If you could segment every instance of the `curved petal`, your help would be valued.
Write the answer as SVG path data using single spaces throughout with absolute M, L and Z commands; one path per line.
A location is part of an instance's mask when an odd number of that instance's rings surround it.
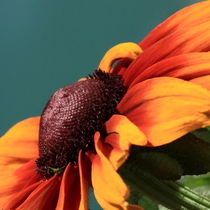
M 178 30 L 173 33 L 166 36 L 162 39 L 157 42 L 144 50 L 142 54 L 134 61 L 131 64 L 123 74 L 122 77 L 126 86 L 129 86 L 133 81 L 139 74 L 152 65 L 166 58 L 178 55 L 183 54 L 194 52 L 204 52 L 209 51 L 210 47 L 210 36 L 209 32 L 210 24 L 210 20 L 208 19 L 204 23 L 188 28 L 183 28 Z
M 40 184 L 41 186 L 42 180 L 40 180 L 40 181 L 33 184 L 24 189 L 19 192 L 15 193 L 12 197 L 10 196 L 7 200 L 6 206 L 2 206 L 2 209 L 15 209 L 19 207 L 27 198 Z
M 0 167 L 6 165 L 7 169 L 9 167 L 16 168 L 23 164 L 24 163 L 38 156 L 38 142 L 39 126 L 40 118 L 38 117 L 33 117 L 35 118 L 30 118 L 22 121 L 13 126 L 9 131 L 0 138 Z M 1 171 L 5 171 L 2 168 Z
M 109 149 L 107 145 L 106 148 L 107 152 L 103 152 L 107 154 L 106 156 L 112 164 L 116 170 L 118 169 L 127 158 L 129 153 L 129 149 L 131 144 L 136 145 L 142 145 L 140 146 L 146 145 L 147 141 L 145 136 L 144 135 L 135 124 L 132 123 L 126 116 L 120 115 L 113 115 L 105 124 L 108 135 L 105 140 L 105 142 L 109 144 L 113 147 Z
M 0 137 L 0 172 L 1 170 L 0 177 L 0 203 L 6 202 L 6 198 L 16 191 L 12 188 L 18 183 L 20 184 L 19 187 L 23 188 L 23 183 L 20 183 L 19 180 L 21 176 L 19 176 L 19 170 L 15 170 L 22 167 L 26 172 L 25 174 L 29 175 L 31 171 L 29 170 L 33 170 L 32 175 L 34 171 L 34 160 L 31 159 L 37 158 L 38 152 L 38 147 L 37 145 L 38 143 L 39 123 L 40 117 L 33 117 L 35 118 L 30 118 L 22 121 L 13 126 L 7 133 Z M 32 160 L 30 163 L 26 163 L 31 160 Z M 17 191 L 21 189 L 18 188 Z M 28 180 L 28 177 L 25 179 Z
M 158 62 L 147 68 L 142 72 L 135 78 L 130 86 L 131 87 L 138 83 L 150 78 L 165 76 L 175 77 L 183 79 L 188 80 L 201 76 L 209 75 L 210 73 L 210 53 L 208 52 L 201 52 L 199 53 L 191 53 L 179 55 L 164 59 Z
M 41 180 L 41 176 L 40 175 L 36 173 L 36 169 L 35 160 L 32 160 L 25 164 L 21 167 L 13 171 L 12 170 L 8 171 L 2 171 L 0 183 L 0 208 L 2 204 L 3 205 L 11 205 L 16 203 L 17 199 L 22 200 L 24 200 L 24 197 L 21 197 L 21 196 L 25 196 L 22 192 L 28 189 L 29 190 L 31 185 L 33 185 Z M 20 197 L 17 198 L 16 194 L 20 193 Z
M 110 204 L 108 203 L 104 200 L 96 195 L 96 198 L 103 208 L 105 210 L 145 210 L 141 207 L 136 205 L 128 204 L 126 201 L 125 204 L 123 207 L 119 205 L 115 204 Z
M 79 210 L 88 210 L 88 191 L 91 180 L 91 167 L 90 169 L 91 164 L 89 159 L 80 151 L 79 154 L 79 165 L 80 183 L 80 189 L 81 199 L 80 203 Z
M 204 76 L 193 79 L 190 81 L 205 88 L 209 90 L 210 90 L 210 75 L 206 76 Z
M 100 205 L 101 206 L 102 206 L 104 210 L 120 210 L 118 209 L 122 210 L 122 207 L 119 205 L 115 204 L 111 204 L 106 201 L 102 198 L 100 197 L 96 194 L 95 193 L 95 197 L 98 202 Z
M 168 35 L 174 32 L 183 28 L 187 28 L 191 27 L 195 25 L 198 25 L 210 18 L 210 2 L 208 1 L 201 1 L 201 2 L 188 6 L 180 10 L 167 19 L 162 23 L 153 29 L 150 33 L 140 44 L 143 49 L 147 48 L 156 42 Z
M 58 197 L 59 188 L 60 184 L 60 180 L 58 176 L 56 175 L 50 179 L 42 182 L 29 196 L 17 209 L 16 207 L 17 210 L 34 209 L 44 210 L 49 209 L 55 209 Z
M 120 115 L 113 115 L 105 124 L 107 133 L 109 134 L 112 133 L 116 133 L 120 135 L 120 142 L 118 142 L 118 146 L 123 150 L 124 149 L 128 149 L 128 147 L 130 144 L 139 145 L 143 146 L 144 145 L 147 143 L 146 138 L 144 135 L 135 124 L 132 123 L 126 116 Z M 112 142 L 113 144 L 115 143 L 113 142 Z
M 121 43 L 115 46 L 108 50 L 102 59 L 99 65 L 98 69 L 99 69 L 106 72 L 110 72 L 112 68 L 113 63 L 117 60 L 124 58 L 132 60 L 136 59 L 142 51 L 142 50 L 138 44 L 132 42 L 129 42 L 125 43 Z
M 112 165 L 105 156 L 102 151 L 102 146 L 103 148 L 102 142 L 100 138 L 100 134 L 98 132 L 95 134 L 95 138 L 96 155 L 92 155 L 91 159 L 92 163 L 92 180 L 93 188 L 96 198 L 102 207 L 102 208 L 106 208 L 108 204 L 109 205 L 113 206 L 116 204 L 123 208 L 124 206 L 125 208 L 126 203 L 125 201 L 129 194 L 129 191 L 126 185 L 121 178 Z M 100 200 L 103 199 L 103 202 Z
M 57 203 L 56 210 L 60 210 L 77 209 L 79 208 L 80 198 L 81 200 L 80 192 L 80 188 L 79 171 L 78 167 L 76 167 L 72 165 L 69 164 L 66 168 L 62 178 L 59 194 Z
M 125 68 L 124 62 L 120 61 L 114 70 L 114 72 L 124 76 L 124 79 L 128 79 L 126 81 L 126 85 L 131 85 L 130 84 L 135 77 L 142 72 L 147 68 L 153 64 L 167 57 L 168 57 L 189 52 L 207 51 L 207 48 L 209 48 L 209 42 L 207 41 L 205 42 L 203 38 L 206 35 L 204 34 L 200 38 L 199 31 L 202 35 L 202 29 L 196 28 L 196 26 L 203 25 L 210 20 L 210 1 L 203 1 L 202 2 L 186 7 L 180 10 L 171 16 L 156 27 L 139 43 L 144 52 L 129 68 Z M 189 32 L 194 30 L 193 29 L 197 30 L 198 35 Z M 198 38 L 202 44 L 198 45 Z M 135 68 L 132 72 L 131 68 Z
M 192 130 L 197 129 L 210 124 L 210 92 L 198 85 L 189 82 L 174 78 L 164 77 L 156 78 L 150 79 L 136 85 L 128 91 L 117 107 L 120 112 L 124 114 L 143 131 L 152 145 L 157 146 L 168 143 L 189 132 Z

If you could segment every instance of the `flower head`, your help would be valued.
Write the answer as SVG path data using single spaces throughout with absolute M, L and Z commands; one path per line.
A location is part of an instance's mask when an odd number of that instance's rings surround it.
M 117 170 L 128 157 L 130 145 L 140 145 L 157 146 L 169 143 L 193 130 L 210 125 L 210 96 L 209 85 L 210 79 L 209 72 L 210 66 L 209 57 L 210 36 L 208 32 L 210 25 L 210 1 L 205 1 L 183 9 L 155 28 L 140 44 L 128 43 L 120 44 L 109 50 L 100 63 L 99 69 L 85 79 L 61 88 L 53 94 L 43 111 L 42 116 L 22 121 L 9 130 L 0 140 L 0 167 L 3 172 L 0 176 L 0 207 L 6 209 L 88 209 L 88 201 L 87 196 L 89 186 L 93 187 L 96 198 L 104 209 L 139 209 L 140 207 L 129 205 L 126 201 L 129 195 L 129 189 L 118 174 Z M 112 64 L 119 59 L 116 67 L 112 68 Z

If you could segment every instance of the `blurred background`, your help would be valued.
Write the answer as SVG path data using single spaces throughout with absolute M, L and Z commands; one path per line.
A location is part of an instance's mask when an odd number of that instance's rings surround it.
M 105 52 L 111 47 L 121 42 L 128 42 L 126 41 L 138 42 L 144 38 L 154 27 L 176 11 L 186 6 L 199 1 L 193 0 L 172 0 L 174 1 L 162 0 L 157 1 L 139 0 L 108 0 L 104 1 L 100 0 L 80 0 L 76 1 L 64 0 L 59 1 L 51 0 L 0 0 L 0 91 L 1 95 L 0 100 L 0 135 L 3 135 L 7 129 L 17 122 L 26 118 L 39 115 L 50 96 L 54 91 L 63 86 L 78 80 L 79 78 L 84 77 L 96 69 Z M 90 205 L 90 210 L 96 210 L 101 209 L 97 204 L 91 192 Z

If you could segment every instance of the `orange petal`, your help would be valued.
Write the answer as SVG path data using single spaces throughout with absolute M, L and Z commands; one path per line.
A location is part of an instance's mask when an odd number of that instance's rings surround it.
M 3 206 L 2 209 L 17 209 L 27 198 L 42 182 L 42 180 L 40 181 L 35 183 L 20 191 L 16 193 L 11 197 L 9 197 L 9 198 L 6 205 Z
M 38 144 L 39 124 L 40 118 L 38 117 L 33 117 L 35 118 L 30 118 L 22 121 L 18 123 L 14 126 L 4 135 L 0 138 L 0 166 L 2 166 L 6 165 L 6 167 L 11 167 L 16 168 L 23 164 L 24 163 L 38 156 Z M 3 170 L 2 168 L 1 171 Z
M 91 179 L 91 174 L 90 161 L 80 150 L 79 155 L 79 165 L 80 183 L 80 189 L 81 199 L 80 203 L 79 210 L 88 210 L 88 195 L 89 183 Z
M 56 205 L 56 210 L 64 210 L 75 209 L 75 210 L 79 208 L 80 198 L 81 200 L 80 191 L 80 187 L 79 172 L 78 167 L 76 167 L 72 165 L 69 164 L 66 168 L 62 178 L 60 189 L 57 206 Z
M 127 187 L 119 175 L 115 170 L 111 163 L 108 160 L 102 152 L 102 144 L 99 133 L 95 133 L 95 146 L 97 154 L 92 156 L 91 158 L 92 162 L 92 182 L 94 191 L 96 198 L 102 207 L 102 208 L 106 208 L 106 203 L 114 207 L 114 205 L 118 205 L 122 207 L 126 205 L 125 201 L 129 194 L 128 188 Z M 101 199 L 103 199 L 104 202 L 101 202 Z
M 6 174 L 3 170 L 0 176 L 1 177 L 0 182 L 0 204 L 8 205 L 13 203 L 13 198 L 17 193 L 21 192 L 32 185 L 40 181 L 41 178 L 39 174 L 36 173 L 36 167 L 35 160 L 31 160 L 31 161 L 25 164 L 21 167 L 13 171 L 6 171 Z M 16 197 L 15 199 L 14 197 L 15 201 L 16 203 Z M 21 198 L 22 197 L 18 198 L 21 199 Z
M 173 33 L 178 30 L 185 28 L 193 27 L 194 25 L 198 25 L 210 18 L 210 2 L 208 1 L 201 1 L 201 2 L 191 5 L 180 10 L 174 14 L 162 23 L 152 30 L 148 36 L 140 43 L 143 49 L 147 48 L 156 42 L 168 35 Z
M 120 115 L 113 115 L 106 123 L 106 129 L 108 134 L 111 133 L 115 132 L 119 134 L 121 139 L 118 145 L 119 145 L 121 149 L 128 149 L 128 145 L 130 144 L 139 145 L 145 145 L 147 141 L 144 135 L 135 124 L 132 123 L 126 116 Z
M 179 55 L 164 59 L 158 62 L 147 68 L 142 72 L 135 78 L 130 86 L 134 86 L 134 85 L 147 79 L 156 77 L 165 76 L 175 77 L 187 80 L 195 78 L 199 76 L 203 76 L 208 75 L 210 74 L 210 53 L 208 52 L 201 52 L 199 53 L 191 53 Z
M 204 76 L 193 79 L 190 81 L 205 88 L 209 90 L 210 90 L 210 75 L 206 76 Z
M 110 72 L 112 67 L 112 65 L 116 60 L 124 58 L 132 60 L 136 59 L 142 52 L 142 50 L 138 44 L 130 42 L 126 42 L 128 43 L 121 43 L 115 46 L 108 50 L 102 59 L 99 65 L 98 69 L 99 69 L 106 72 Z
M 5 198 L 13 192 L 9 190 L 14 184 L 18 183 L 19 177 L 13 174 L 13 172 L 38 155 L 38 143 L 39 121 L 39 117 L 32 118 L 27 119 L 18 123 L 14 126 L 5 134 L 0 138 L 0 172 L 1 170 L 0 177 L 0 191 L 1 197 L 0 201 Z M 29 167 L 27 163 L 24 168 Z M 29 169 L 32 166 L 30 165 Z
M 130 65 L 123 75 L 123 79 L 126 86 L 129 86 L 137 76 L 147 68 L 156 63 L 166 58 L 178 55 L 183 54 L 194 52 L 204 52 L 209 51 L 210 47 L 210 36 L 209 32 L 210 24 L 210 20 L 205 20 L 207 21 L 203 23 L 189 28 L 182 28 L 160 40 L 151 46 L 145 49 L 141 55 L 134 61 Z
M 112 133 L 107 136 L 105 141 L 110 144 L 108 145 L 104 145 L 102 149 L 104 154 L 105 154 L 116 171 L 122 164 L 123 164 L 128 157 L 129 155 L 129 149 L 130 145 L 128 141 L 127 147 L 125 150 L 125 144 L 123 149 L 121 149 L 120 140 L 120 135 L 116 133 Z M 112 145 L 112 147 L 109 146 Z
M 117 107 L 120 113 L 124 114 L 143 131 L 152 145 L 156 146 L 168 143 L 193 130 L 210 124 L 210 92 L 202 87 L 189 82 L 174 78 L 164 77 L 158 78 L 150 79 L 136 85 L 128 91 Z
M 36 209 L 42 210 L 51 209 L 55 209 L 57 201 L 59 189 L 60 181 L 58 176 L 56 175 L 50 179 L 46 181 L 43 181 L 30 195 L 17 209 L 17 210 Z
M 189 6 L 177 12 L 156 27 L 147 35 L 143 41 L 141 41 L 139 45 L 142 47 L 143 51 L 147 51 L 139 57 L 138 65 L 135 65 L 135 69 L 133 73 L 136 71 L 139 74 L 147 68 L 153 64 L 167 57 L 171 56 L 170 52 L 174 53 L 177 55 L 179 54 L 179 50 L 182 50 L 182 54 L 184 52 L 183 50 L 186 46 L 185 52 L 187 51 L 187 47 L 191 47 L 193 43 L 197 43 L 196 39 L 199 39 L 199 36 L 193 40 L 192 33 L 190 37 L 190 32 L 186 37 L 184 34 L 199 25 L 201 25 L 210 20 L 210 1 L 202 1 L 202 2 Z M 129 69 L 124 69 L 121 71 L 119 67 L 123 66 L 123 62 L 120 62 L 120 66 L 117 67 L 115 72 L 119 72 L 119 74 L 126 74 L 123 79 L 126 79 L 130 73 L 131 66 Z M 210 42 L 203 42 L 200 40 L 203 44 L 204 49 L 199 51 L 206 51 L 209 46 L 208 43 Z M 179 36 L 181 37 L 183 32 L 183 38 L 186 39 L 182 44 L 178 44 Z M 133 75 L 129 78 L 130 82 L 126 80 L 126 85 L 129 85 L 136 76 Z M 178 52 L 175 48 L 171 52 L 171 47 L 176 47 L 177 45 Z M 188 39 L 189 43 L 184 43 Z M 199 47 L 198 49 L 192 51 L 198 51 Z
M 209 96 L 209 91 L 190 82 L 175 78 L 165 77 L 161 77 L 157 78 L 149 79 L 137 84 L 133 87 L 129 89 L 123 98 L 120 102 L 117 107 L 120 112 L 124 114 L 129 112 L 129 111 L 139 107 L 140 105 L 146 101 L 148 101 L 156 99 L 163 97 L 178 96 L 188 96 L 202 99 L 207 100 Z
M 102 198 L 100 197 L 96 194 L 95 193 L 95 197 L 98 202 L 100 205 L 101 206 L 102 206 L 104 210 L 120 210 L 118 209 L 122 210 L 122 207 L 119 205 L 115 204 L 113 205 L 109 203 Z
M 40 180 L 41 180 L 41 175 L 36 172 L 36 166 L 35 159 L 32 160 L 25 164 L 21 167 L 14 171 L 13 175 L 17 177 L 18 181 L 17 185 L 19 185 L 16 187 L 17 191 L 20 189 L 20 185 L 23 188 L 27 187 L 36 182 Z
M 146 138 L 136 125 L 131 122 L 126 116 L 120 115 L 113 115 L 106 123 L 106 128 L 108 135 L 105 140 L 108 143 L 112 146 L 112 149 L 109 149 L 109 155 L 105 156 L 110 160 L 115 169 L 118 169 L 127 158 L 127 157 L 129 153 L 129 149 L 131 144 L 136 145 L 144 145 L 147 143 Z
M 104 200 L 101 198 L 96 196 L 96 198 L 103 208 L 105 210 L 143 210 L 143 208 L 139 206 L 135 205 L 127 204 L 129 203 L 125 202 L 124 206 L 122 206 L 115 204 L 113 205 L 108 203 Z

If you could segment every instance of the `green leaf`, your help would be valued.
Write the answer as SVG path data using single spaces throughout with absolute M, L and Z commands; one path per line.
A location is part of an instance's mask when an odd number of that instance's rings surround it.
M 142 165 L 141 168 L 149 172 L 153 175 L 161 179 L 170 179 L 174 180 L 180 178 L 181 175 L 199 175 L 204 174 L 210 172 L 210 144 L 206 141 L 199 138 L 192 134 L 188 134 L 169 144 L 158 147 L 133 147 L 130 157 L 134 159 L 138 159 Z
M 171 157 L 177 160 L 177 161 L 182 167 L 184 172 L 183 175 L 197 175 L 204 174 L 210 171 L 210 144 L 207 142 L 201 139 L 199 139 L 195 136 L 191 134 L 188 134 L 175 141 L 170 144 L 166 145 L 161 148 L 160 149 L 165 152 Z
M 146 196 L 141 196 L 138 202 L 138 205 L 142 207 L 146 210 L 159 210 L 158 204 L 152 200 L 150 199 Z
M 176 180 L 180 179 L 183 173 L 182 167 L 181 166 L 176 160 L 176 159 L 171 157 L 167 154 L 163 152 L 159 151 L 154 151 L 148 148 L 146 148 L 132 147 L 130 155 L 130 159 L 134 159 L 138 161 L 139 168 L 150 173 L 154 176 L 160 179 L 169 180 Z
M 210 143 L 210 126 L 207 126 L 207 127 L 196 130 L 191 132 L 193 135 L 194 135 L 198 138 L 204 140 L 209 143 Z

